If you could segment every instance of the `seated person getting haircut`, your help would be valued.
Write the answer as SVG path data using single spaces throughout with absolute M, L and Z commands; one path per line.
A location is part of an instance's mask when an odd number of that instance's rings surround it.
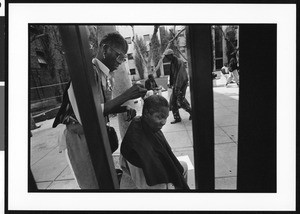
M 173 153 L 161 130 L 162 127 L 164 126 L 169 115 L 169 105 L 167 100 L 163 97 L 159 95 L 152 95 L 144 100 L 144 104 L 142 112 L 142 116 L 134 118 L 129 126 L 121 144 L 121 149 L 120 164 L 123 171 L 120 186 L 121 189 L 181 189 L 188 190 L 189 188 L 187 184 L 187 164 L 184 162 L 179 162 Z

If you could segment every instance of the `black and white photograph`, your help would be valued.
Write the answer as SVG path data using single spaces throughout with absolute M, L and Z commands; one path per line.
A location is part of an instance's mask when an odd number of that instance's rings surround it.
M 294 128 L 286 125 L 293 117 L 295 100 L 283 94 L 295 95 L 291 79 L 295 77 L 295 5 L 255 5 L 213 4 L 209 5 L 197 4 L 83 4 L 34 4 L 34 8 L 24 4 L 10 4 L 8 16 L 9 54 L 9 107 L 8 192 L 8 210 L 47 210 L 186 210 L 292 210 L 295 205 L 295 181 L 296 147 L 292 136 Z M 157 16 L 151 20 L 145 13 L 157 10 Z M 25 11 L 33 10 L 26 19 L 22 20 L 20 14 Z M 217 11 L 235 11 L 230 16 Z M 16 37 L 16 32 L 22 32 L 23 38 Z M 36 204 L 38 198 L 44 199 L 44 203 Z M 119 201 L 118 207 L 112 206 L 115 200 Z M 58 205 L 58 200 L 64 200 L 63 205 Z M 85 201 L 84 205 L 75 201 Z
M 84 190 L 91 189 L 170 190 L 200 190 L 205 191 L 237 189 L 237 167 L 239 80 L 239 25 L 188 25 L 184 26 L 176 25 L 169 26 L 165 25 L 85 25 L 81 26 L 69 25 L 39 25 L 29 24 L 30 40 L 30 115 L 31 119 L 30 165 L 38 189 L 79 189 Z M 84 135 L 78 101 L 75 92 L 70 73 L 73 66 L 76 73 L 83 72 L 86 68 L 71 64 L 79 62 L 73 52 L 80 55 L 79 50 L 72 48 L 78 45 L 71 31 L 72 28 L 80 31 L 81 37 L 86 39 L 80 49 L 85 49 L 89 56 L 84 56 L 96 71 L 92 76 L 96 76 L 96 81 L 91 80 L 92 90 L 100 100 L 83 100 L 84 106 L 97 102 L 105 104 L 95 111 L 102 113 L 106 123 L 116 130 L 115 137 L 111 139 L 112 133 L 107 130 L 110 151 L 108 155 L 113 162 L 112 169 L 108 165 L 110 177 L 98 171 L 103 178 L 96 178 L 97 171 L 92 167 L 110 161 L 99 158 L 100 150 L 95 154 L 96 158 L 92 158 L 89 149 L 96 152 L 97 143 L 89 143 Z M 199 175 L 211 180 L 207 183 L 194 183 L 202 178 L 195 178 L 194 147 L 200 148 L 202 140 L 196 146 L 193 137 L 193 115 L 199 115 L 200 108 L 196 106 L 193 112 L 191 105 L 191 90 L 189 77 L 192 70 L 191 57 L 188 53 L 190 45 L 200 43 L 199 38 L 187 45 L 187 34 L 195 29 L 207 34 L 207 50 L 203 50 L 211 72 L 206 76 L 207 80 L 206 105 L 214 107 L 209 111 L 212 115 L 201 118 L 206 127 L 203 133 L 208 135 L 210 145 L 204 153 L 210 153 L 206 160 L 199 155 L 196 159 L 211 167 L 206 173 Z M 102 179 L 112 179 L 117 176 L 117 182 L 110 186 L 100 185 Z M 108 139 L 98 139 L 91 132 L 91 141 L 99 143 Z M 275 160 L 269 170 L 276 167 Z M 194 130 L 199 133 L 198 123 Z M 200 81 L 196 79 L 193 84 L 197 85 Z M 204 71 L 206 67 L 200 68 L 198 72 Z M 275 186 L 267 191 L 275 191 Z M 272 177 L 276 179 L 275 170 Z M 89 117 L 97 118 L 97 114 Z M 82 83 L 81 89 L 87 83 Z M 90 120 L 86 125 L 91 126 Z M 69 49 L 67 41 L 71 43 Z M 150 116 L 145 112 L 151 112 Z M 92 127 L 86 128 L 91 131 Z

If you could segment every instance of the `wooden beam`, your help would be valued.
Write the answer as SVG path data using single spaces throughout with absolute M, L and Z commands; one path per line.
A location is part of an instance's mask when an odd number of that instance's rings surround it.
M 276 192 L 276 98 L 276 44 L 277 40 L 275 23 L 266 25 L 241 25 L 239 35 L 239 51 L 240 80 L 239 103 L 239 124 L 238 147 L 238 159 L 237 190 L 240 192 Z
M 119 187 L 118 181 L 113 162 L 105 124 L 100 104 L 101 102 L 97 90 L 96 82 L 94 78 L 92 63 L 92 56 L 89 48 L 89 44 L 85 26 L 65 25 L 60 25 L 60 30 L 69 70 L 77 103 L 87 143 L 93 166 L 98 183 L 99 189 L 111 190 L 120 188 Z
M 196 189 L 203 192 L 210 192 L 214 191 L 215 176 L 214 157 L 214 117 L 213 94 L 212 72 L 213 70 L 212 42 L 211 29 L 211 25 L 190 25 L 187 30 L 187 45 L 189 62 L 190 74 L 189 73 L 190 79 L 191 101 L 192 109 L 193 141 L 194 153 L 195 175 L 195 181 Z

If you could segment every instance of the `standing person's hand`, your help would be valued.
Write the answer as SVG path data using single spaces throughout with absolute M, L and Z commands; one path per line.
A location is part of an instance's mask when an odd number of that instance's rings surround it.
M 104 111 L 103 113 L 105 116 L 109 114 L 124 112 L 120 108 L 122 104 L 129 100 L 140 98 L 140 97 L 143 98 L 147 92 L 147 88 L 146 90 L 143 85 L 139 84 L 135 84 L 130 88 L 125 91 L 125 92 L 113 99 L 108 101 L 104 104 Z
M 127 116 L 126 121 L 128 122 L 132 120 L 136 115 L 136 110 L 128 106 L 126 107 L 127 109 L 126 108 Z
M 146 95 L 147 91 L 142 84 L 134 84 L 133 86 L 125 91 L 124 94 L 128 99 L 128 100 L 132 99 L 136 99 L 142 97 L 144 97 Z

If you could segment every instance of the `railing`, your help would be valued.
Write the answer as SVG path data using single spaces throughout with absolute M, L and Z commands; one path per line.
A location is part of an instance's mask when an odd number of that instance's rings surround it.
M 65 82 L 63 83 L 59 83 L 50 85 L 42 86 L 35 87 L 29 88 L 32 90 L 36 89 L 43 88 L 51 87 L 59 85 L 67 84 L 69 82 Z
M 52 85 L 39 86 L 30 88 L 30 90 L 36 90 L 48 88 L 53 87 L 65 85 L 69 82 L 62 82 L 64 83 L 50 84 Z M 62 95 L 48 97 L 40 99 L 31 100 L 30 102 L 33 103 L 46 101 L 58 98 L 63 96 L 63 94 L 60 94 Z M 37 92 L 38 94 L 40 93 L 38 92 Z

